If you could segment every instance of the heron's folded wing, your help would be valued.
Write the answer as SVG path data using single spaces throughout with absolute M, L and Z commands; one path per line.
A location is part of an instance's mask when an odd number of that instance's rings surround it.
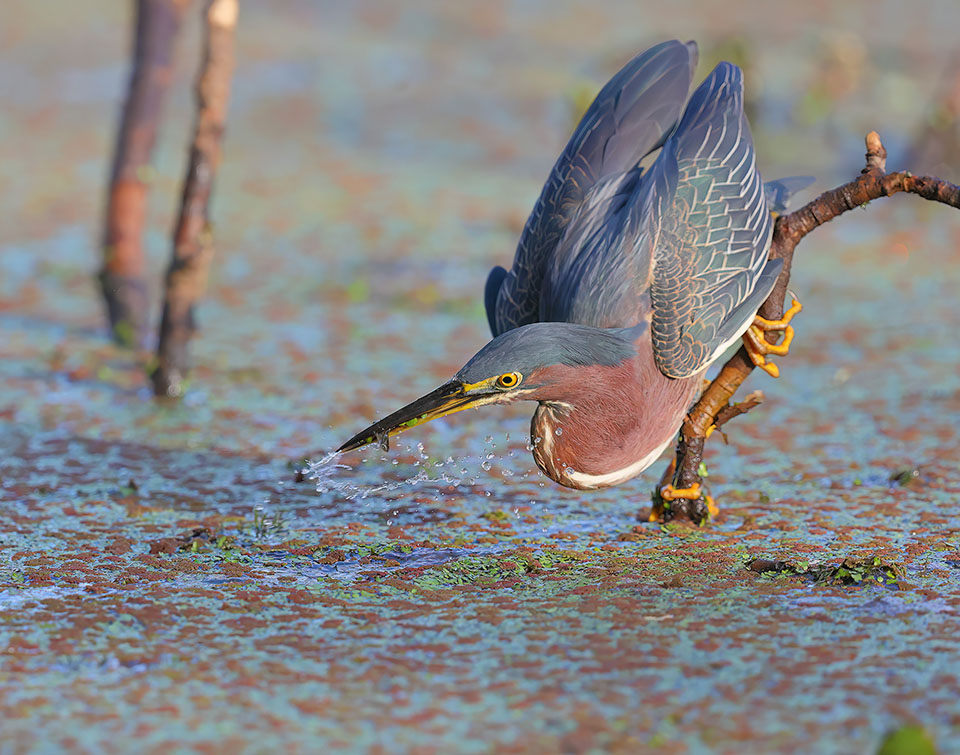
M 743 112 L 743 84 L 740 70 L 730 63 L 720 63 L 693 95 L 681 121 L 646 178 L 652 205 L 649 219 L 653 248 L 653 272 L 650 292 L 652 308 L 652 334 L 657 365 L 666 376 L 685 378 L 703 370 L 741 335 L 774 285 L 780 262 L 768 262 L 772 219 L 755 159 L 749 126 Z
M 509 272 L 495 267 L 489 278 L 485 298 L 488 316 L 494 335 L 540 319 L 540 300 L 545 271 L 572 217 L 589 192 L 602 180 L 630 172 L 648 154 L 659 147 L 675 125 L 687 96 L 697 57 L 695 44 L 670 41 L 653 47 L 634 58 L 606 84 L 585 114 L 556 163 L 522 232 L 513 265 Z

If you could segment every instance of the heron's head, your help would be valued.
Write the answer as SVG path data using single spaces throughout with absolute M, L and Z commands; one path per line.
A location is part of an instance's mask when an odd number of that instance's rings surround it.
M 577 390 L 579 371 L 586 367 L 619 365 L 636 355 L 631 331 L 615 329 L 607 330 L 565 323 L 534 323 L 503 333 L 487 344 L 450 380 L 438 388 L 361 431 L 339 448 L 342 453 L 376 442 L 387 449 L 389 437 L 408 428 L 472 407 L 521 400 L 550 401 Z

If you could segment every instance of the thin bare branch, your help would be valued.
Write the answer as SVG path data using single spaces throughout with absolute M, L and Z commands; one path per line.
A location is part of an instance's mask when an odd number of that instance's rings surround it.
M 137 0 L 132 71 L 117 137 L 103 231 L 103 262 L 99 277 L 112 336 L 119 343 L 130 346 L 142 344 L 146 331 L 148 312 L 142 239 L 146 210 L 151 158 L 163 106 L 172 76 L 174 47 L 184 10 L 191 0 Z
M 725 424 L 734 418 L 748 412 L 752 409 L 761 404 L 765 399 L 764 394 L 758 390 L 750 393 L 741 401 L 734 404 L 729 404 L 718 411 L 715 417 L 714 425 L 717 431 Z
M 165 296 L 157 354 L 157 365 L 152 374 L 154 389 L 157 396 L 178 396 L 182 394 L 188 358 L 187 351 L 189 341 L 196 329 L 194 309 L 204 290 L 214 250 L 209 220 L 209 204 L 214 179 L 221 155 L 221 140 L 225 128 L 231 81 L 234 65 L 234 35 L 238 12 L 238 0 L 209 0 L 205 8 L 205 51 L 197 83 L 197 115 L 178 222 L 174 233 L 172 258 L 165 280 Z

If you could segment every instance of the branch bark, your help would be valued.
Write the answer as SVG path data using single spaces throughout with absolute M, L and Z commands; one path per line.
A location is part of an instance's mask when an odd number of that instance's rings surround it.
M 146 211 L 150 165 L 161 113 L 172 76 L 174 47 L 184 11 L 190 0 L 138 0 L 137 6 L 132 70 L 118 134 L 111 174 L 102 243 L 102 266 L 99 277 L 112 336 L 119 344 L 131 346 L 143 344 L 149 314 L 145 281 L 142 235 Z
M 866 165 L 859 177 L 835 189 L 825 192 L 805 206 L 792 213 L 778 217 L 774 229 L 769 257 L 783 259 L 783 268 L 773 291 L 759 310 L 759 315 L 772 321 L 782 317 L 795 249 L 801 240 L 817 227 L 850 210 L 864 206 L 873 200 L 899 193 L 910 193 L 960 209 L 960 187 L 936 177 L 915 176 L 908 172 L 885 173 L 886 151 L 877 132 L 870 132 L 866 137 Z M 703 483 L 698 473 L 703 456 L 704 445 L 708 429 L 728 412 L 729 401 L 755 367 L 742 346 L 722 368 L 720 373 L 706 389 L 683 423 L 674 461 L 673 484 L 678 490 Z M 653 514 L 666 520 L 681 516 L 699 523 L 707 516 L 706 500 L 702 497 L 695 501 L 681 499 L 673 501 L 669 509 L 661 510 L 655 505 Z M 769 332 L 765 335 L 772 342 L 779 336 L 778 332 Z
M 222 136 L 225 128 L 231 81 L 234 65 L 234 35 L 238 12 L 238 0 L 209 0 L 205 7 L 205 49 L 196 86 L 197 114 L 178 222 L 174 233 L 172 258 L 165 279 L 165 295 L 155 369 L 151 375 L 156 396 L 182 396 L 188 358 L 188 344 L 196 329 L 194 309 L 204 290 L 214 250 L 209 220 L 209 203 L 216 171 L 220 160 Z

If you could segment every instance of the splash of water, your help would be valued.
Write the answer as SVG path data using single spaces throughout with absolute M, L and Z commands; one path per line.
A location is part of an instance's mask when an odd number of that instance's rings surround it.
M 337 472 L 337 470 L 349 469 L 350 467 L 337 461 L 342 455 L 342 453 L 335 451 L 330 453 L 318 460 L 309 461 L 307 466 L 303 473 L 306 478 L 312 481 L 315 481 L 318 492 L 325 492 L 327 484 L 336 484 L 332 478 Z
M 318 460 L 309 462 L 304 472 L 304 476 L 315 483 L 315 487 L 318 493 L 334 492 L 343 496 L 348 500 L 365 499 L 371 496 L 400 489 L 406 487 L 415 487 L 426 484 L 443 484 L 458 485 L 464 482 L 464 478 L 447 474 L 443 468 L 435 477 L 425 468 L 421 468 L 412 476 L 404 479 L 386 482 L 379 485 L 359 485 L 352 481 L 337 476 L 340 470 L 348 470 L 352 467 L 337 461 L 342 454 L 338 452 L 332 452 Z M 451 457 L 445 462 L 436 462 L 433 469 L 442 468 L 449 464 L 454 464 L 455 460 Z M 428 457 L 422 453 L 422 443 L 418 450 L 424 460 Z M 419 460 L 415 466 L 419 466 Z
M 380 484 L 360 483 L 341 474 L 345 470 L 350 470 L 353 466 L 342 463 L 340 452 L 331 452 L 319 459 L 308 462 L 303 472 L 304 477 L 313 482 L 318 493 L 335 493 L 349 500 L 361 500 L 400 489 L 446 485 L 458 486 L 463 485 L 474 486 L 479 483 L 478 473 L 469 462 L 478 462 L 481 470 L 491 472 L 496 461 L 517 458 L 515 449 L 509 449 L 509 433 L 506 437 L 509 452 L 502 454 L 491 452 L 497 445 L 493 436 L 486 437 L 483 451 L 475 457 L 468 455 L 457 458 L 448 455 L 444 460 L 431 461 L 421 441 L 405 449 L 419 458 L 412 464 L 416 471 L 412 476 L 397 480 L 385 481 Z M 517 473 L 505 467 L 500 471 L 503 478 L 515 477 Z M 518 478 L 525 481 L 534 470 L 526 470 Z M 540 442 L 538 438 L 526 446 L 528 450 Z M 399 465 L 398 459 L 393 459 L 391 463 L 394 467 Z M 543 472 L 536 470 L 541 477 Z

